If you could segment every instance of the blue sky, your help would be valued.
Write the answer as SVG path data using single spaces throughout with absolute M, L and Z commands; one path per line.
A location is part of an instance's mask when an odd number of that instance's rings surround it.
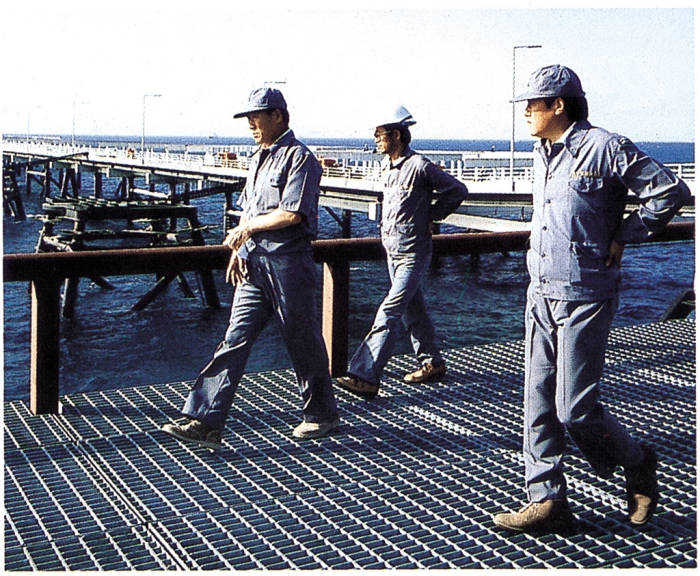
M 589 99 L 592 122 L 637 140 L 695 140 L 694 15 L 693 8 L 634 8 L 609 2 L 599 4 L 611 7 L 548 9 L 530 1 L 517 10 L 497 1 L 489 4 L 495 8 L 462 9 L 457 3 L 430 2 L 431 8 L 404 8 L 411 4 L 352 2 L 331 10 L 314 3 L 296 3 L 294 9 L 275 8 L 275 1 L 264 10 L 246 10 L 231 2 L 123 2 L 42 2 L 3 7 L 2 48 L 5 77 L 0 119 L 2 133 L 32 133 L 71 134 L 75 117 L 75 133 L 141 135 L 144 94 L 162 94 L 146 100 L 146 130 L 148 135 L 247 136 L 246 121 L 231 119 L 252 88 L 266 82 L 278 82 L 290 105 L 292 125 L 298 135 L 318 137 L 368 137 L 384 110 L 402 102 L 419 122 L 413 130 L 415 138 L 510 139 L 512 118 L 513 46 L 542 45 L 540 49 L 520 49 L 516 57 L 516 92 L 524 91 L 530 72 L 543 64 L 562 63 L 578 72 Z M 521 104 L 516 107 L 516 139 L 527 139 Z

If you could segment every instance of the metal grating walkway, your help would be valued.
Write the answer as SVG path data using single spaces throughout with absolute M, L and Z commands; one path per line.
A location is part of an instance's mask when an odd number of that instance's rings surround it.
M 521 438 L 522 341 L 447 351 L 450 372 L 443 382 L 418 387 L 402 384 L 401 375 L 413 366 L 410 357 L 395 357 L 387 370 L 380 396 L 371 403 L 337 390 L 343 418 L 340 432 L 331 437 L 299 444 L 290 437 L 300 413 L 292 371 L 249 374 L 242 383 L 224 436 L 225 448 L 216 453 L 183 445 L 158 430 L 159 425 L 176 417 L 189 385 L 180 383 L 65 396 L 63 416 L 31 417 L 24 403 L 12 402 L 4 405 L 5 491 L 5 570 L 306 569 L 576 567 L 696 567 L 695 323 L 691 319 L 617 329 L 612 334 L 603 392 L 606 403 L 625 425 L 659 449 L 662 498 L 656 517 L 642 530 L 633 529 L 626 521 L 622 473 L 610 480 L 597 479 L 572 447 L 567 463 L 571 504 L 581 527 L 575 535 L 509 535 L 493 527 L 491 515 L 523 504 Z

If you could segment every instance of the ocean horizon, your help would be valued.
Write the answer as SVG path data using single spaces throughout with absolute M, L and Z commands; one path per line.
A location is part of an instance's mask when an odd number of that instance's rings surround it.
M 510 139 L 429 139 L 413 138 L 411 145 L 414 150 L 431 151 L 510 151 Z M 144 138 L 145 145 L 157 151 L 171 147 L 178 147 L 189 145 L 196 147 L 255 146 L 250 137 L 204 136 L 158 136 L 151 135 Z M 691 141 L 634 141 L 639 148 L 663 163 L 695 163 L 695 143 Z M 118 145 L 122 147 L 141 147 L 141 135 L 78 135 L 64 134 L 50 135 L 30 134 L 29 138 L 43 139 L 52 138 L 66 144 L 74 140 L 77 145 L 102 146 Z M 315 147 L 344 148 L 361 150 L 374 148 L 374 140 L 370 135 L 366 138 L 344 137 L 327 138 L 323 137 L 307 137 L 295 131 L 296 136 L 307 145 Z M 520 152 L 528 152 L 532 150 L 534 139 L 514 141 L 514 150 Z M 27 139 L 27 134 L 3 134 L 3 138 Z

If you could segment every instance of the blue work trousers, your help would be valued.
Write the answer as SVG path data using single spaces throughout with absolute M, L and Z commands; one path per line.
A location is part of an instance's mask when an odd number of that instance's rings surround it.
M 273 316 L 277 317 L 283 338 L 292 363 L 303 402 L 304 420 L 310 422 L 327 422 L 337 417 L 337 407 L 329 372 L 328 356 L 317 318 L 315 297 L 316 283 L 315 265 L 310 251 L 291 254 L 266 256 L 252 253 L 248 260 L 248 280 L 236 286 L 229 324 L 224 340 L 218 346 L 211 361 L 198 376 L 183 408 L 183 414 L 221 430 L 224 426 L 236 389 L 245 369 L 252 345 Z
M 421 363 L 438 363 L 443 362 L 434 325 L 429 315 L 421 287 L 423 279 L 431 262 L 432 248 L 418 253 L 388 254 L 387 262 L 391 283 L 391 289 L 377 310 L 373 326 L 352 358 L 348 372 L 369 382 L 377 384 L 386 365 L 390 358 L 393 347 L 400 333 L 402 321 L 409 333 L 414 350 Z
M 603 372 L 606 347 L 612 320 L 618 305 L 617 296 L 608 300 L 589 302 L 552 300 L 530 292 L 526 310 L 524 432 L 523 445 L 527 494 L 531 502 L 564 498 L 566 494 L 566 482 L 563 470 L 563 458 L 566 441 L 566 430 L 598 475 L 609 477 L 617 465 L 625 467 L 638 465 L 644 459 L 641 448 L 617 420 L 606 411 L 600 401 L 599 382 Z

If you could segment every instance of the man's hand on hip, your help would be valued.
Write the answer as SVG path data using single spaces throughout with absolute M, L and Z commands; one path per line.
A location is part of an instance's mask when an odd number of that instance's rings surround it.
M 620 268 L 625 246 L 613 240 L 609 249 L 609 254 L 606 260 L 606 268 L 614 265 Z

